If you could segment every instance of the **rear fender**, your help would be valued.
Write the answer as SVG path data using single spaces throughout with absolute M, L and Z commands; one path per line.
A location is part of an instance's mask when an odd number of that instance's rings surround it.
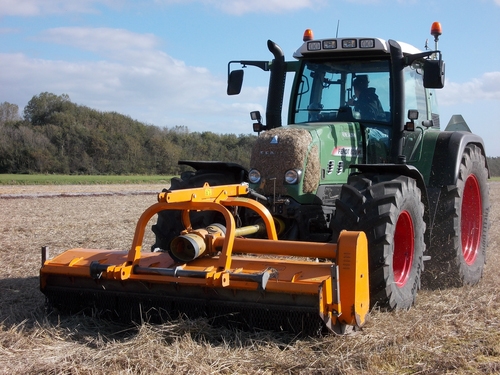
M 411 165 L 405 164 L 353 164 L 350 168 L 355 168 L 359 171 L 363 173 L 371 173 L 383 175 L 391 174 L 402 175 L 410 177 L 417 181 L 417 185 L 420 189 L 422 193 L 422 199 L 427 200 L 426 187 L 423 175 L 420 172 L 417 168 Z M 426 202 L 422 202 L 425 204 Z

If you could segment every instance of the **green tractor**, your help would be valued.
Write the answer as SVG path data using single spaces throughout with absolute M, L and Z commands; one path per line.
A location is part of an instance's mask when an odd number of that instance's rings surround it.
M 180 161 L 196 169 L 172 180 L 171 190 L 202 186 L 206 181 L 211 185 L 248 182 L 252 197 L 268 207 L 274 218 L 280 240 L 335 242 L 342 230 L 364 231 L 369 239 L 370 304 L 390 308 L 408 308 L 413 305 L 422 282 L 432 288 L 475 284 L 481 279 L 485 262 L 489 221 L 488 171 L 483 140 L 472 132 L 460 115 L 453 116 L 445 130 L 441 131 L 435 90 L 444 87 L 444 62 L 437 46 L 442 26 L 435 22 L 430 30 L 435 40 L 435 48 L 423 52 L 405 43 L 375 38 L 344 38 L 314 39 L 310 30 L 304 32 L 303 44 L 294 54 L 295 61 L 285 61 L 281 47 L 268 40 L 268 48 L 274 56 L 272 61 L 231 61 L 228 65 L 228 95 L 240 93 L 244 69 L 232 69 L 232 65 L 255 66 L 270 72 L 269 91 L 264 125 L 259 112 L 252 112 L 253 129 L 259 136 L 252 150 L 250 171 L 234 163 L 202 161 Z M 169 250 L 170 242 L 183 229 L 180 220 L 169 211 L 159 215 L 157 224 L 152 227 L 157 240 L 153 248 Z M 288 109 L 288 125 L 282 127 L 281 118 L 287 74 L 294 76 Z M 216 214 L 192 213 L 192 226 L 204 227 L 217 221 Z M 242 225 L 253 225 L 260 219 L 243 210 L 234 214 Z

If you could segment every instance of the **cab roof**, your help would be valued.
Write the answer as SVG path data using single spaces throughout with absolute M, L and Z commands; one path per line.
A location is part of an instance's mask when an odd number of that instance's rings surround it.
M 363 53 L 370 54 L 390 54 L 389 42 L 383 39 L 378 38 L 358 37 L 353 37 L 351 38 L 332 38 L 324 39 L 306 40 L 298 50 L 294 53 L 293 57 L 299 59 L 306 57 L 323 57 L 326 55 L 331 55 L 352 53 L 358 56 Z M 407 43 L 401 42 L 397 42 L 400 46 L 404 55 L 409 55 L 422 52 L 415 47 Z

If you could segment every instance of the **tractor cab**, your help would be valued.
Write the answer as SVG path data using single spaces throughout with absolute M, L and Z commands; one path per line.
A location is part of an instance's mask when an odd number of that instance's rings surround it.
M 421 137 L 422 131 L 432 127 L 439 128 L 439 117 L 433 89 L 444 87 L 444 63 L 437 48 L 437 41 L 441 31 L 439 22 L 432 25 L 431 34 L 435 37 L 436 49 L 422 52 L 410 44 L 376 38 L 344 38 L 314 39 L 312 30 L 307 29 L 304 33 L 302 46 L 294 53 L 295 61 L 285 62 L 280 48 L 269 40 L 267 44 L 276 57 L 270 63 L 259 61 L 232 61 L 228 64 L 240 62 L 244 67 L 252 65 L 271 72 L 267 109 L 266 113 L 267 125 L 262 124 L 260 112 L 251 112 L 254 131 L 259 132 L 282 126 L 276 114 L 281 114 L 286 71 L 295 73 L 288 110 L 288 125 L 299 125 L 318 126 L 337 123 L 357 123 L 363 136 L 364 148 L 372 139 L 383 152 L 371 157 L 369 152 L 364 152 L 365 158 L 361 162 L 366 164 L 399 162 L 403 156 L 408 160 L 414 158 L 414 149 L 404 146 Z M 239 93 L 244 70 L 229 71 L 228 94 Z M 417 136 L 408 133 L 418 129 Z M 411 139 L 407 143 L 405 137 Z
M 433 88 L 442 88 L 444 83 L 444 65 L 439 51 L 422 52 L 409 44 L 375 38 L 341 38 L 314 40 L 310 29 L 304 33 L 304 43 L 293 56 L 300 61 L 300 68 L 296 75 L 289 106 L 289 124 L 305 124 L 314 125 L 319 123 L 344 122 L 354 122 L 359 124 L 364 138 L 365 151 L 363 163 L 369 164 L 395 162 L 412 158 L 412 149 L 405 148 L 407 132 L 413 132 L 418 128 L 439 127 L 439 118 Z M 440 31 L 435 24 L 433 34 L 439 37 Z M 370 145 L 377 147 L 377 153 L 369 152 Z M 409 139 L 421 138 L 410 135 Z

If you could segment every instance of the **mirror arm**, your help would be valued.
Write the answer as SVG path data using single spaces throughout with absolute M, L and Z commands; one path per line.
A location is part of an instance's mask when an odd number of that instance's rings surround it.
M 229 61 L 228 66 L 228 76 L 231 70 L 230 67 L 232 63 L 237 63 L 241 64 L 244 69 L 247 66 L 255 66 L 265 71 L 269 71 L 269 62 L 267 61 L 253 61 L 240 60 L 236 60 L 232 61 Z
M 404 65 L 407 66 L 411 65 L 414 61 L 436 54 L 439 54 L 439 60 L 441 60 L 441 51 L 437 50 L 433 50 L 435 51 L 428 51 L 416 54 L 409 55 L 404 57 Z

